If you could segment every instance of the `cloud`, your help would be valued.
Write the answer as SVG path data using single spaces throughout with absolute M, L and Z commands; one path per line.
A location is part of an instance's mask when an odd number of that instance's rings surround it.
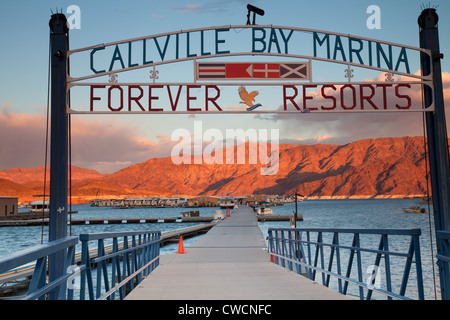
M 368 113 L 364 114 L 358 113 L 312 113 L 299 113 L 297 117 L 290 114 L 257 115 L 257 118 L 272 121 L 279 122 L 279 126 L 283 128 L 281 134 L 285 137 L 292 136 L 291 141 L 308 144 L 315 143 L 322 143 L 343 144 L 362 139 L 384 137 L 419 136 L 424 135 L 422 112 Z M 444 90 L 444 103 L 446 110 L 447 127 L 450 128 L 450 73 L 444 71 L 442 75 Z M 419 85 L 413 85 L 408 93 L 411 98 L 413 107 L 421 109 L 422 95 Z M 308 92 L 308 96 L 315 98 L 308 101 L 308 105 L 314 106 L 321 105 L 329 106 L 330 100 L 324 101 L 319 88 L 318 90 Z M 376 81 L 385 82 L 385 75 L 381 74 L 377 79 L 365 79 L 368 83 Z M 374 97 L 375 104 L 379 106 L 383 105 L 382 97 Z M 303 104 L 300 90 L 295 102 L 300 106 Z M 409 81 L 403 77 L 398 77 L 395 81 Z M 336 92 L 330 90 L 325 94 L 332 95 Z M 294 106 L 290 103 L 287 108 L 294 110 Z M 387 101 L 392 101 L 392 97 L 388 96 Z M 283 109 L 284 105 L 278 108 Z
M 5 103 L 1 108 L 0 113 L 0 141 L 1 146 L 0 159 L 0 168 L 5 169 L 15 167 L 35 167 L 44 164 L 45 136 L 45 132 L 46 124 L 45 119 L 37 115 L 27 114 L 15 114 L 9 112 L 9 103 Z
M 71 124 L 72 132 L 72 165 L 94 169 L 102 173 L 112 173 L 124 167 L 156 157 L 164 157 L 168 155 L 174 144 L 169 137 L 162 135 L 157 136 L 158 141 L 152 141 L 141 137 L 137 128 L 133 128 L 128 125 L 112 121 L 99 120 L 95 121 L 89 121 L 80 117 L 74 117 Z M 2 151 L 0 155 L 0 169 L 5 169 L 17 167 L 35 167 L 44 165 L 45 159 L 46 119 L 45 115 L 9 113 L 8 103 L 0 108 L 0 132 Z M 51 164 L 49 157 L 47 165 Z
M 195 12 L 204 13 L 210 13 L 219 12 L 223 14 L 224 11 L 229 11 L 230 9 L 235 10 L 237 2 L 240 6 L 248 2 L 244 0 L 233 0 L 225 1 L 218 0 L 214 1 L 209 1 L 206 3 L 201 5 L 197 4 L 188 4 L 182 7 L 176 7 L 172 9 L 184 14 L 187 14 Z
M 245 108 L 244 105 L 239 105 L 241 106 L 235 105 L 230 105 L 226 107 L 225 110 L 229 110 L 231 111 L 236 110 L 240 111 L 238 110 L 243 110 Z
M 109 172 L 114 172 L 124 167 L 137 163 L 145 161 L 151 158 L 166 157 L 169 153 L 174 144 L 169 137 L 162 135 L 157 136 L 158 141 L 154 141 L 141 137 L 138 128 L 129 127 L 128 125 L 115 122 L 110 122 L 107 126 L 104 121 L 89 122 L 79 119 L 73 119 L 72 129 L 72 163 L 81 167 L 86 167 L 95 169 L 103 173 Z
M 185 6 L 180 8 L 175 8 L 175 10 L 180 12 L 183 13 L 188 13 L 200 10 L 202 8 L 198 5 L 193 4 L 189 4 Z

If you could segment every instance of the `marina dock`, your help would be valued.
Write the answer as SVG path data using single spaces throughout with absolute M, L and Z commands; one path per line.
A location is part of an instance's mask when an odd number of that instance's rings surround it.
M 243 206 L 231 216 L 217 224 L 204 235 L 186 248 L 184 254 L 173 254 L 161 256 L 159 266 L 132 291 L 127 295 L 126 300 L 222 300 L 226 299 L 237 300 L 299 300 L 303 299 L 338 300 L 346 300 L 350 298 L 279 266 L 271 262 L 263 235 L 258 225 L 258 220 L 252 208 Z
M 213 227 L 216 223 L 208 223 L 178 230 L 162 234 L 160 242 L 161 243 L 161 247 L 165 245 L 178 242 L 180 236 L 182 236 L 184 239 L 193 237 L 204 234 Z M 0 274 L 0 285 L 23 279 L 27 277 L 31 277 L 34 271 L 35 263 L 30 263 L 15 269 L 5 274 Z M 78 265 L 81 261 L 81 252 L 77 252 L 75 256 L 75 261 Z M 94 258 L 97 257 L 97 250 L 93 250 L 90 255 Z M 112 246 L 110 246 L 105 249 L 106 254 L 112 251 Z M 0 295 L 5 290 L 0 289 Z M 16 289 L 12 287 L 10 288 L 13 292 Z M 24 282 L 28 285 L 30 280 Z M 122 244 L 119 245 L 122 247 Z
M 80 219 L 73 219 L 67 222 L 68 224 L 75 225 L 84 225 L 107 224 L 126 224 L 149 223 L 207 223 L 215 221 L 213 216 L 189 216 L 187 217 L 147 217 L 131 218 L 127 217 L 123 218 L 102 218 Z M 43 219 L 5 220 L 0 220 L 0 227 L 23 226 L 35 226 L 48 225 L 49 221 L 48 217 Z M 255 215 L 258 221 L 290 221 L 292 215 Z M 299 215 L 297 221 L 303 220 L 302 215 Z

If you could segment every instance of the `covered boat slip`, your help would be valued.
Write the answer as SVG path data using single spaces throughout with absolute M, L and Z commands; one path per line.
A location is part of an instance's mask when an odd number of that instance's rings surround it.
M 227 299 L 240 300 L 300 300 L 305 299 L 312 300 L 316 299 L 325 300 L 349 300 L 350 298 L 335 291 L 270 262 L 270 258 L 263 235 L 258 225 L 256 215 L 250 207 L 241 207 L 234 214 L 215 226 L 205 235 L 186 248 L 184 254 L 173 254 L 161 256 L 159 266 L 130 293 L 125 300 L 223 300 Z

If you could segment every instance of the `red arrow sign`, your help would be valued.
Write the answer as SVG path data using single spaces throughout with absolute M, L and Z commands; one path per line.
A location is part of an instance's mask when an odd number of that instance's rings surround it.
M 226 66 L 226 79 L 252 79 L 253 77 L 253 70 L 252 63 L 227 63 Z

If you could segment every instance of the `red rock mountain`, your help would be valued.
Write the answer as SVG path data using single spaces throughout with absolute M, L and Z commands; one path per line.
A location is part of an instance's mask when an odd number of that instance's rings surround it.
M 403 138 L 387 138 L 363 140 L 343 145 L 279 145 L 279 169 L 275 175 L 260 175 L 260 168 L 269 165 L 255 164 L 248 164 L 248 144 L 246 148 L 246 164 L 209 164 L 174 164 L 170 158 L 157 158 L 125 168 L 113 174 L 107 176 L 103 179 L 116 185 L 131 189 L 142 189 L 151 190 L 157 188 L 167 189 L 176 194 L 198 195 L 202 194 L 219 196 L 230 191 L 233 195 L 266 194 L 292 194 L 296 189 L 299 194 L 311 196 L 378 196 L 401 195 L 426 195 L 426 178 L 424 143 L 422 137 L 407 137 Z
M 423 137 L 405 137 L 403 138 L 386 138 L 362 140 L 344 145 L 279 145 L 279 170 L 273 175 L 262 175 L 260 169 L 268 166 L 259 161 L 255 164 L 249 164 L 249 149 L 247 144 L 244 164 L 237 164 L 236 158 L 231 164 L 194 164 L 174 164 L 171 157 L 150 159 L 144 162 L 127 167 L 112 174 L 103 175 L 93 170 L 72 167 L 72 195 L 81 202 L 98 197 L 169 195 L 213 195 L 220 196 L 230 192 L 235 195 L 266 194 L 292 194 L 296 191 L 301 194 L 312 197 L 348 197 L 353 196 L 372 197 L 425 195 L 427 191 L 425 151 Z M 22 197 L 27 194 L 38 192 L 44 176 L 43 167 L 32 169 L 19 168 L 0 171 L 0 195 L 17 195 Z
M 43 184 L 44 179 L 44 175 L 46 175 L 46 180 L 49 181 L 50 177 L 50 171 L 45 172 L 45 167 L 43 166 L 33 168 L 15 168 L 4 170 L 0 170 L 0 178 L 7 179 L 16 183 L 22 184 L 33 185 L 39 185 Z M 98 172 L 94 170 L 89 169 L 85 169 L 74 166 L 72 166 L 72 181 L 76 183 L 94 179 L 100 179 L 103 175 Z

